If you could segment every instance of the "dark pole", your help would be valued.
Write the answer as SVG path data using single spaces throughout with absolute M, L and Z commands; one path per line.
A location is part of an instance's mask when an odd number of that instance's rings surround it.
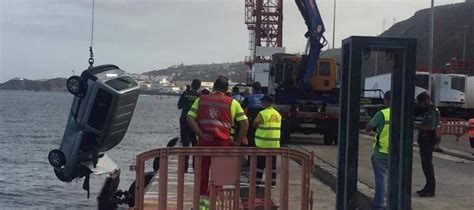
M 256 0 L 256 9 L 255 14 L 256 18 L 255 27 L 255 34 L 254 47 L 255 45 L 254 52 L 254 57 L 256 61 L 258 61 L 260 57 L 259 57 L 256 55 L 257 47 L 261 46 L 262 28 L 262 15 L 261 15 L 263 7 L 263 0 Z
M 338 156 L 337 154 L 338 162 L 337 178 L 336 189 L 336 210 L 344 210 L 345 179 L 346 175 L 346 163 L 347 155 L 346 151 L 347 139 L 347 132 L 346 125 L 347 127 L 348 93 L 348 85 L 349 77 L 350 47 L 350 43 L 345 43 L 342 47 L 342 68 L 341 75 L 340 100 L 339 128 L 338 126 Z
M 411 184 L 413 149 L 413 123 L 414 101 L 414 83 L 416 63 L 416 39 L 402 38 L 356 37 L 351 37 L 343 41 L 343 66 L 340 97 L 339 130 L 338 163 L 336 194 L 336 210 L 356 210 L 356 203 L 359 135 L 359 119 L 362 52 L 368 53 L 372 50 L 383 50 L 394 54 L 394 68 L 392 72 L 392 86 L 390 130 L 388 185 L 389 198 L 388 209 L 395 210 L 402 210 L 411 209 Z
M 361 73 L 362 51 L 358 45 L 358 43 L 352 43 L 351 58 L 351 66 L 349 76 L 350 80 L 349 81 L 348 109 L 347 113 L 348 117 L 347 124 L 347 140 L 346 151 L 347 155 L 346 164 L 346 189 L 347 193 L 345 197 L 345 210 L 356 210 L 356 203 L 358 172 L 358 160 L 359 138 L 359 127 L 360 105 Z
M 279 0 L 278 2 L 279 10 L 279 17 L 278 30 L 278 34 L 277 47 L 282 47 L 283 33 L 283 4 L 283 0 Z
M 434 32 L 434 0 L 431 0 L 430 20 L 430 24 L 429 43 L 428 62 L 428 67 L 429 77 L 430 78 L 431 78 L 433 65 L 433 58 Z M 432 88 L 431 87 L 432 81 L 433 80 L 429 79 L 428 82 L 428 91 L 430 95 L 431 93 Z
M 335 40 L 336 24 L 336 0 L 332 0 L 334 1 L 333 18 L 333 31 L 332 48 L 335 49 Z
M 360 95 L 362 51 L 358 42 L 352 42 L 352 37 L 345 40 L 343 44 L 343 76 L 340 102 L 341 110 L 339 116 L 339 151 L 337 191 L 337 210 L 355 210 L 357 201 L 356 197 L 357 187 L 358 156 L 359 134 Z
M 390 132 L 388 186 L 388 207 L 392 210 L 403 210 L 411 208 L 411 170 L 406 170 L 412 168 L 413 126 L 414 95 L 415 59 L 414 49 L 406 49 L 408 50 L 394 52 L 394 68 L 392 72 L 391 103 Z M 408 48 L 412 47 L 410 44 Z
M 467 33 L 469 26 L 467 25 L 465 25 L 464 33 L 463 48 L 463 63 L 464 69 L 462 70 L 466 71 L 466 63 L 465 65 L 466 61 L 466 39 Z

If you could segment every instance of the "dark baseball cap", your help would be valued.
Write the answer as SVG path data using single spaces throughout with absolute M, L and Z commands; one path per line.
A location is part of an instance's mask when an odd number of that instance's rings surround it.
M 426 92 L 423 92 L 419 94 L 416 98 L 418 103 L 422 103 L 428 100 L 429 99 L 431 99 L 430 95 Z

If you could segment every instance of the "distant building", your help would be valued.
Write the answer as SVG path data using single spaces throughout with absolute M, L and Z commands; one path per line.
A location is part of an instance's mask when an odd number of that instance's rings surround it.
M 138 74 L 130 74 L 130 76 L 134 79 L 138 81 L 151 81 L 150 76 L 146 75 Z
M 185 87 L 187 85 L 191 85 L 191 82 L 193 81 L 178 80 L 179 81 L 174 81 L 174 86 L 181 87 Z
M 156 83 L 162 85 L 170 85 L 170 80 L 173 78 L 169 76 L 150 76 L 150 81 L 154 83 Z
M 201 83 L 201 89 L 204 89 L 205 88 L 209 90 L 212 90 L 213 84 L 215 82 L 203 81 Z

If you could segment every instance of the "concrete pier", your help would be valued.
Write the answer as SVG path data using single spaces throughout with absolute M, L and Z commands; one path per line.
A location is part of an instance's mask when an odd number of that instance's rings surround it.
M 421 189 L 425 183 L 425 179 L 421 168 L 420 157 L 418 153 L 418 147 L 414 147 L 413 161 L 412 190 L 412 209 L 416 210 L 431 209 L 467 209 L 474 209 L 474 200 L 472 199 L 474 194 L 474 162 L 471 158 L 469 150 L 471 150 L 467 137 L 462 137 L 459 141 L 455 141 L 455 137 L 443 136 L 441 145 L 445 153 L 434 152 L 434 161 L 435 173 L 437 183 L 436 188 L 436 197 L 432 198 L 421 198 L 416 195 L 415 191 Z M 337 145 L 328 146 L 323 144 L 322 136 L 312 135 L 299 135 L 292 138 L 292 143 L 289 147 L 306 151 L 308 152 L 313 151 L 316 157 L 315 166 L 316 169 L 314 175 L 328 185 L 335 189 L 335 185 L 337 160 Z M 358 183 L 358 201 L 360 209 L 370 209 L 370 201 L 373 197 L 374 193 L 374 180 L 371 162 L 372 149 L 371 146 L 372 136 L 362 134 L 360 137 L 359 150 Z

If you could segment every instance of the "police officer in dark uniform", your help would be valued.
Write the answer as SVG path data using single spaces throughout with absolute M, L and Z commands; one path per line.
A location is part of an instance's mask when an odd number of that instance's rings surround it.
M 183 146 L 188 147 L 191 145 L 194 146 L 196 145 L 196 135 L 192 129 L 188 126 L 186 118 L 187 114 L 195 100 L 199 98 L 200 94 L 198 91 L 201 86 L 201 81 L 198 79 L 194 79 L 191 84 L 191 88 L 186 90 L 182 93 L 180 97 L 177 105 L 179 110 L 181 108 L 180 123 L 180 135 L 181 141 Z M 185 156 L 185 171 L 188 172 L 188 164 L 189 156 Z
M 426 183 L 423 189 L 416 192 L 420 197 L 435 197 L 435 188 L 436 184 L 434 170 L 432 160 L 433 162 L 433 153 L 436 142 L 436 129 L 439 123 L 440 114 L 437 108 L 433 104 L 431 98 L 429 94 L 424 92 L 417 96 L 417 101 L 418 105 L 426 110 L 424 114 L 421 123 L 415 124 L 415 128 L 418 129 L 418 139 L 419 151 L 421 159 L 422 168 L 426 179 Z
M 261 85 L 259 82 L 255 82 L 251 85 L 253 90 L 251 95 L 250 95 L 244 99 L 242 107 L 247 110 L 247 115 L 249 123 L 251 125 L 253 125 L 253 122 L 257 116 L 259 112 L 263 110 L 261 103 L 261 100 L 264 96 L 261 89 Z M 255 147 L 255 142 L 254 138 L 256 129 L 253 126 L 249 126 L 248 132 L 247 135 L 249 146 Z

